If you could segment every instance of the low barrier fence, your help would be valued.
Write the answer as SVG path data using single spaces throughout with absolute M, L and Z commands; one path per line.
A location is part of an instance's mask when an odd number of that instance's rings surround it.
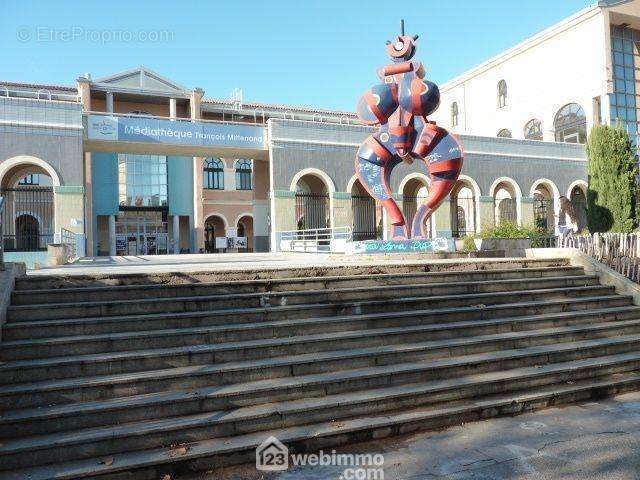
M 594 233 L 589 235 L 575 235 L 558 237 L 559 248 L 574 248 L 608 266 L 617 272 L 640 284 L 640 233 Z
M 72 232 L 63 228 L 60 231 L 60 243 L 68 245 L 69 251 L 69 258 L 77 258 L 77 250 L 76 246 L 77 242 L 75 233 Z
M 311 252 L 320 253 L 325 252 L 344 253 L 346 248 L 346 243 L 352 240 L 353 236 L 351 227 L 337 227 L 335 228 L 324 228 L 286 231 L 279 232 L 281 251 L 300 252 Z

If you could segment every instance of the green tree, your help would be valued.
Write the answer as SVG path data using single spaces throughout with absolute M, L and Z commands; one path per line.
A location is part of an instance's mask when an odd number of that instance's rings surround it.
M 638 166 L 634 147 L 627 132 L 619 126 L 614 127 L 599 125 L 593 128 L 589 136 L 587 148 L 589 183 L 587 197 L 587 219 L 590 232 L 612 231 L 617 232 L 631 232 L 637 225 L 636 211 Z

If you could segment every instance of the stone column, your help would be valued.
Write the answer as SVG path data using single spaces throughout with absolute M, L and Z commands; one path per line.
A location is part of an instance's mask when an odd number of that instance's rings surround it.
M 169 107 L 170 105 L 170 118 L 173 119 L 177 118 L 177 99 L 175 98 L 170 98 Z
M 277 226 L 277 231 L 297 230 L 296 207 L 295 193 L 287 190 L 277 190 L 271 193 L 274 197 L 274 211 L 271 213 L 273 220 Z M 274 243 L 271 247 L 271 251 L 280 251 L 280 237 L 276 234 Z
M 433 215 L 433 224 L 436 237 L 452 238 L 451 215 L 451 203 L 450 198 L 448 195 L 437 208 Z
M 194 164 L 193 173 L 194 199 L 193 217 L 190 219 L 191 239 L 191 247 L 192 253 L 196 253 L 204 248 L 204 230 L 203 207 L 203 157 L 193 157 Z M 203 89 L 196 89 L 191 92 L 190 101 L 190 112 L 192 121 L 201 119 L 201 104 L 204 93 Z
M 90 152 L 85 152 L 83 156 L 84 180 L 85 183 L 84 188 L 85 192 L 84 207 L 84 232 L 86 236 L 87 251 L 88 255 L 95 255 L 94 234 L 93 198 L 92 179 L 92 156 Z M 77 79 L 78 95 L 82 104 L 83 112 L 91 111 L 91 81 L 89 78 L 81 77 Z
M 180 216 L 176 215 L 173 215 L 172 235 L 174 244 L 174 254 L 180 254 Z
M 352 227 L 353 223 L 353 217 L 351 199 L 351 194 L 347 192 L 333 192 L 333 210 L 334 228 L 347 227 Z
M 521 222 L 521 226 L 526 227 L 534 227 L 534 198 L 530 197 L 521 197 L 520 202 L 521 212 L 520 216 Z
M 114 96 L 112 92 L 107 92 L 106 95 L 106 111 L 110 113 L 114 113 Z
M 253 245 L 254 251 L 258 252 L 269 251 L 269 241 L 270 235 L 268 221 L 270 211 L 269 192 L 270 188 L 269 179 L 269 161 L 253 160 Z
M 480 196 L 479 201 L 480 224 L 477 230 L 479 233 L 483 230 L 488 228 L 492 228 L 495 224 L 495 217 L 494 198 L 490 196 Z
M 116 219 L 115 215 L 109 215 L 109 256 L 116 256 L 116 228 L 115 221 Z

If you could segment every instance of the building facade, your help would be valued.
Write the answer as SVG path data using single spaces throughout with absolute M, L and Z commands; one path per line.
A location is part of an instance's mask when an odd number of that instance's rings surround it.
M 640 35 L 640 2 L 635 0 L 600 1 L 455 78 L 441 86 L 441 106 L 433 118 L 440 124 L 457 132 L 486 136 L 585 144 L 590 128 L 599 123 L 614 124 L 618 122 L 626 128 L 637 143 L 638 127 L 637 96 L 640 92 L 640 78 L 636 73 L 640 65 L 639 49 Z
M 298 107 L 206 98 L 202 90 L 187 88 L 143 67 L 102 78 L 80 77 L 72 87 L 0 82 L 0 191 L 5 200 L 3 219 L 7 256 L 38 259 L 47 244 L 75 233 L 87 255 L 129 255 L 278 250 L 283 231 L 348 228 L 356 240 L 385 237 L 389 228 L 383 211 L 368 196 L 354 175 L 353 162 L 360 143 L 374 130 L 361 124 L 353 113 Z M 640 37 L 640 2 L 601 3 L 579 13 L 442 86 L 442 102 L 433 119 L 458 134 L 465 150 L 465 163 L 459 183 L 428 224 L 432 236 L 462 237 L 507 220 L 555 232 L 563 221 L 560 214 L 560 196 L 570 198 L 584 218 L 587 178 L 584 141 L 593 124 L 618 119 L 636 133 L 636 70 Z M 398 165 L 391 179 L 396 198 L 409 221 L 430 187 L 424 164 Z

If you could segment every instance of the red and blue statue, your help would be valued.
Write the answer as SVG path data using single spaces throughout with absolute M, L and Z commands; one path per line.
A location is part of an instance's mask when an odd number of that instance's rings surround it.
M 437 85 L 424 79 L 425 70 L 421 62 L 412 60 L 416 50 L 417 36 L 404 35 L 404 22 L 401 23 L 401 35 L 393 42 L 387 42 L 387 52 L 394 63 L 378 70 L 378 76 L 384 82 L 371 88 L 360 100 L 357 107 L 357 113 L 362 122 L 369 125 L 379 125 L 379 130 L 365 140 L 358 152 L 355 162 L 356 173 L 361 183 L 373 198 L 382 204 L 392 225 L 392 238 L 396 240 L 419 239 L 427 238 L 426 223 L 435 210 L 451 191 L 457 180 L 463 165 L 462 147 L 456 138 L 444 129 L 429 121 L 427 117 L 439 107 L 440 95 Z M 395 166 L 404 161 L 410 164 L 415 160 L 421 160 L 426 163 L 430 179 L 428 196 L 418 208 L 409 229 L 404 216 L 394 199 L 390 186 L 390 175 Z

